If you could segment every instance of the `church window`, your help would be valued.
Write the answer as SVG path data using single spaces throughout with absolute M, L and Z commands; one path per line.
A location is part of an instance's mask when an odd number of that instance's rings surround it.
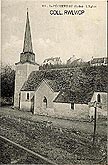
M 99 93 L 97 96 L 97 102 L 101 102 L 101 98 Z
M 71 109 L 74 110 L 74 103 L 71 103 Z
M 47 99 L 44 95 L 43 101 L 45 104 L 47 109 Z
M 28 92 L 27 94 L 27 99 L 28 101 L 30 96 Z

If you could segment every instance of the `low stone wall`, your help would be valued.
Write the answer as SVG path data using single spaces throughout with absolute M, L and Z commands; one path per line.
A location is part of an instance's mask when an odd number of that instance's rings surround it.
M 56 117 L 69 118 L 79 118 L 77 119 L 82 118 L 88 118 L 89 112 L 89 110 L 88 105 L 84 104 L 83 105 L 79 104 L 75 104 L 74 107 L 74 109 L 69 108 L 72 106 L 70 104 L 66 103 L 62 104 L 64 103 L 55 103 L 54 105 L 54 109 L 55 115 Z
M 45 108 L 39 107 L 35 108 L 34 114 L 43 115 L 54 117 L 63 118 L 75 118 L 79 119 L 83 118 L 88 119 L 89 113 L 89 109 L 88 105 L 84 104 L 83 105 L 79 104 L 74 105 L 74 109 L 71 109 L 71 105 L 67 103 L 54 103 L 54 107 L 52 108 Z

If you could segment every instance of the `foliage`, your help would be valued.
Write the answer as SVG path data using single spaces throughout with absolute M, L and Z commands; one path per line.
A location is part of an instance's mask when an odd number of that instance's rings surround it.
M 0 75 L 1 77 L 1 96 L 2 98 L 7 97 L 13 97 L 14 93 L 14 88 L 15 76 L 15 72 L 12 68 L 11 66 L 5 65 L 7 66 L 3 66 L 1 69 Z

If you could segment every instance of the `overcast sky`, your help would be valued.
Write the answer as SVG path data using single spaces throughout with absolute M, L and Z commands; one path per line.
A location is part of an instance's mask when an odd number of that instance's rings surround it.
M 29 13 L 30 23 L 31 29 L 33 46 L 33 50 L 36 55 L 36 60 L 40 65 L 44 60 L 45 58 L 52 57 L 61 57 L 62 61 L 66 61 L 70 57 L 74 55 L 78 58 L 82 58 L 84 60 L 89 60 L 93 57 L 102 57 L 106 56 L 106 3 L 101 1 L 97 2 L 90 1 L 76 2 L 75 1 L 69 2 L 59 2 L 55 1 L 49 2 L 32 1 L 32 0 L 28 1 L 22 0 L 2 0 L 2 5 L 1 3 L 2 9 L 1 11 L 2 15 L 2 56 L 2 61 L 6 63 L 14 64 L 14 63 L 19 61 L 20 54 L 23 49 L 23 44 L 24 34 L 26 19 L 26 11 L 28 7 Z M 70 4 L 72 5 L 79 4 L 84 6 L 85 14 L 76 16 L 71 15 L 53 16 L 50 15 L 50 10 L 60 10 L 63 12 L 64 8 L 60 8 L 42 7 L 42 4 L 47 5 L 52 4 Z M 85 6 L 89 4 L 97 6 L 91 9 Z M 82 8 L 75 8 L 65 8 L 71 10 L 82 10 Z

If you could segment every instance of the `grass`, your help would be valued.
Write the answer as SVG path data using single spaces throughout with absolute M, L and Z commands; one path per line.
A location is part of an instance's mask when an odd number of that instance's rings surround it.
M 70 120 L 61 119 L 57 118 L 53 118 L 46 116 L 33 115 L 29 112 L 23 112 L 18 110 L 14 110 L 10 108 L 8 108 L 4 107 L 6 108 L 1 108 L 0 113 L 0 115 L 5 115 L 9 117 L 17 119 L 21 118 L 27 120 L 41 122 L 51 121 L 54 126 L 57 127 L 72 129 L 76 129 L 74 130 L 79 131 L 92 134 L 93 132 L 94 123 L 92 122 L 86 121 L 82 121 L 74 119 L 74 118 Z M 97 121 L 97 127 L 96 132 L 100 135 L 107 135 L 107 120 L 105 119 L 101 119 Z
M 33 151 L 41 153 L 44 156 L 50 159 L 51 159 L 57 163 L 64 164 L 92 164 L 99 163 L 101 164 L 106 163 L 106 135 L 99 132 L 96 135 L 95 147 L 92 146 L 92 134 L 89 130 L 86 132 L 87 128 L 86 127 L 87 123 L 85 122 L 81 125 L 82 122 L 78 122 L 78 121 L 73 122 L 71 121 L 72 126 L 70 127 L 69 128 L 70 120 L 67 126 L 69 127 L 63 127 L 63 122 L 62 124 L 61 122 L 62 128 L 61 126 L 59 130 L 59 126 L 54 124 L 50 127 L 46 127 L 46 121 L 42 121 L 32 120 L 28 120 L 28 118 L 20 118 L 20 120 L 19 121 L 19 117 L 7 116 L 8 115 L 2 113 L 0 122 L 1 126 L 6 128 L 6 130 L 0 132 L 12 140 L 21 144 L 26 147 L 33 150 Z M 82 129 L 83 125 L 86 126 Z M 64 123 L 66 123 L 65 119 Z M 86 128 L 85 130 L 84 132 L 84 128 Z M 104 127 L 102 126 L 104 128 L 105 128 L 105 124 Z M 88 124 L 91 125 L 91 123 Z M 59 121 L 61 120 L 56 120 Z

